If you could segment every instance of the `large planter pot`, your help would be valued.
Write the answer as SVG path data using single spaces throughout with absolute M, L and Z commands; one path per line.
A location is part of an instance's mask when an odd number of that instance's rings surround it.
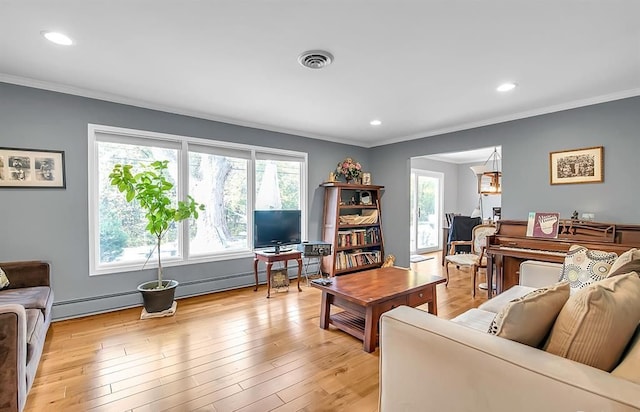
M 157 280 L 143 283 L 138 286 L 137 289 L 142 295 L 145 309 L 148 313 L 160 312 L 171 308 L 174 300 L 176 287 L 180 284 L 174 280 L 167 280 L 161 281 L 164 287 L 160 289 L 156 288 L 158 284 Z

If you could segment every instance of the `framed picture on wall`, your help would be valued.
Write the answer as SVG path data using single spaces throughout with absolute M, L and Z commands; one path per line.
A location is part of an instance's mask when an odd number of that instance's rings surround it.
M 603 146 L 593 147 L 553 152 L 550 153 L 550 185 L 563 184 L 588 183 L 596 183 L 603 182 L 604 178 L 604 169 Z
M 64 151 L 5 148 L 0 147 L 0 188 L 65 188 L 65 176 Z

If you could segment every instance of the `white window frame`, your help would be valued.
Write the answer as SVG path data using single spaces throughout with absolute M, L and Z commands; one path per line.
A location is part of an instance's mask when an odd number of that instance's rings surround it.
M 90 276 L 142 270 L 141 263 L 100 264 L 98 256 L 99 247 L 98 206 L 99 185 L 97 169 L 98 161 L 97 142 L 104 141 L 132 144 L 138 139 L 160 143 L 165 142 L 172 146 L 178 146 L 178 177 L 180 181 L 178 199 L 186 199 L 188 189 L 189 145 L 210 147 L 212 151 L 226 152 L 246 152 L 248 161 L 247 174 L 247 249 L 211 253 L 207 255 L 189 256 L 189 245 L 188 226 L 181 223 L 179 235 L 182 258 L 163 260 L 163 266 L 172 266 L 253 257 L 253 212 L 255 208 L 255 160 L 264 154 L 282 159 L 301 161 L 300 197 L 301 223 L 302 238 L 307 239 L 308 171 L 308 153 L 191 137 L 88 123 L 88 204 L 89 240 L 89 272 Z M 144 269 L 154 268 L 154 264 L 150 261 Z

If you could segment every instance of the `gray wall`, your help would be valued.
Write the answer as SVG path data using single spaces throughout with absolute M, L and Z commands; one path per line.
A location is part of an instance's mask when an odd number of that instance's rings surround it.
M 476 175 L 468 168 L 473 165 L 477 165 L 477 163 L 473 163 L 469 164 L 462 164 L 458 165 L 458 180 L 457 193 L 459 209 L 456 212 L 469 217 L 478 204 L 478 181 Z M 484 163 L 480 163 L 481 166 Z
M 409 197 L 408 184 L 397 184 L 409 180 L 410 158 L 416 156 L 468 150 L 481 147 L 502 146 L 503 193 L 501 202 L 503 219 L 526 219 L 529 211 L 558 211 L 564 219 L 570 217 L 573 211 L 595 213 L 596 221 L 617 223 L 640 224 L 639 196 L 634 179 L 640 175 L 640 163 L 637 158 L 640 151 L 640 97 L 626 99 L 453 133 L 373 148 L 369 156 L 377 184 L 386 185 L 385 197 L 393 200 L 394 207 L 383 210 L 385 252 L 397 255 L 397 264 L 407 266 L 409 262 L 409 216 L 408 201 Z M 605 179 L 603 183 L 565 185 L 549 185 L 549 152 L 604 145 L 604 161 Z
M 51 262 L 54 291 L 56 295 L 54 315 L 57 319 L 140 304 L 141 300 L 135 289 L 137 284 L 153 278 L 153 270 L 88 277 L 87 123 L 92 123 L 293 150 L 309 153 L 309 239 L 319 238 L 322 215 L 323 190 L 317 187 L 340 160 L 348 155 L 357 158 L 372 174 L 374 183 L 386 186 L 383 202 L 383 219 L 386 252 L 397 256 L 397 265 L 409 265 L 409 178 L 411 157 L 501 145 L 503 156 L 503 218 L 525 219 L 529 211 L 557 211 L 568 218 L 573 210 L 595 213 L 597 221 L 640 224 L 637 194 L 633 180 L 640 168 L 637 158 L 640 147 L 640 97 L 632 98 L 454 133 L 367 149 L 249 128 L 57 93 L 0 83 L 0 146 L 7 147 L 65 150 L 67 189 L 0 189 L 0 261 L 42 259 Z M 251 258 L 167 268 L 167 275 L 180 281 L 179 297 L 249 285 L 253 282 Z M 549 151 L 605 145 L 605 183 L 550 186 L 548 172 Z
M 52 268 L 52 280 L 55 296 L 54 318 L 63 318 L 140 304 L 141 300 L 135 288 L 140 283 L 154 278 L 154 269 L 89 277 L 88 262 L 88 136 L 87 125 L 91 123 L 292 150 L 308 153 L 309 187 L 309 239 L 319 239 L 323 207 L 323 189 L 318 186 L 344 157 L 351 156 L 360 161 L 366 169 L 370 169 L 369 150 L 362 148 L 227 124 L 8 84 L 0 83 L 0 147 L 64 150 L 66 165 L 66 189 L 0 189 L 0 261 L 29 260 L 33 259 L 50 261 Z M 249 285 L 253 283 L 253 258 L 247 258 L 166 268 L 166 276 L 179 281 L 178 295 L 183 296 Z M 264 286 L 258 293 L 265 293 Z

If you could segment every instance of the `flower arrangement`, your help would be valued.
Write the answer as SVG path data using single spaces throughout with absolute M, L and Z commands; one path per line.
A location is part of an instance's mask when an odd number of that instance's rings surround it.
M 360 163 L 349 157 L 337 164 L 336 173 L 337 176 L 344 176 L 347 181 L 358 179 L 361 177 L 362 172 L 362 168 Z

